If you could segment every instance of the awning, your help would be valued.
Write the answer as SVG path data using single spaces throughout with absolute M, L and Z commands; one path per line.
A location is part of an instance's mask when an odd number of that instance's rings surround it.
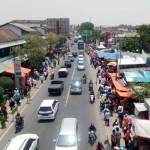
M 138 112 L 147 111 L 146 106 L 145 108 L 144 103 L 134 103 L 134 105 Z
M 132 93 L 130 91 L 126 92 L 123 92 L 116 90 L 117 94 L 121 97 L 127 98 L 131 98 Z
M 150 120 L 138 119 L 134 119 L 133 123 L 134 125 L 134 129 L 133 126 L 132 126 L 131 130 L 132 128 L 131 132 L 131 135 L 136 136 L 143 138 L 147 138 L 150 139 Z
M 130 91 L 130 88 L 126 87 L 122 87 L 118 82 L 119 81 L 114 80 L 112 81 L 116 89 L 116 90 L 121 91 Z
M 108 75 L 112 77 L 117 77 L 115 76 L 119 77 L 123 77 L 118 73 L 108 73 Z
M 21 66 L 22 75 L 20 76 L 24 77 L 26 73 L 27 74 L 30 73 L 31 69 L 26 68 L 22 67 Z M 14 74 L 14 67 L 10 67 L 12 68 L 7 69 L 4 73 Z

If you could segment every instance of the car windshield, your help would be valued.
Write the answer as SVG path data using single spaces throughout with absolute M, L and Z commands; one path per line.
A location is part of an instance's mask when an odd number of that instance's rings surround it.
M 57 142 L 57 146 L 60 147 L 67 147 L 76 146 L 77 144 L 77 140 L 75 135 L 60 135 L 58 138 Z
M 78 63 L 78 65 L 82 65 L 83 67 L 84 63 Z
M 72 56 L 68 56 L 68 58 L 72 58 Z
M 83 56 L 79 56 L 79 58 L 83 58 Z
M 51 107 L 40 107 L 39 111 L 51 111 Z

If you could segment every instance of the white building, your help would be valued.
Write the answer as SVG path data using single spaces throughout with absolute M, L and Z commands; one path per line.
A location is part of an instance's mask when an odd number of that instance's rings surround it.
M 123 32 L 128 32 L 129 31 L 128 26 L 127 26 L 123 24 L 118 26 L 118 31 Z

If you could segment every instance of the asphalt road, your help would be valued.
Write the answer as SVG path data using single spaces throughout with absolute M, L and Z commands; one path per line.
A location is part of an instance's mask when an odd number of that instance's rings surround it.
M 94 123 L 97 129 L 96 133 L 98 137 L 97 141 L 99 140 L 103 141 L 106 139 L 105 130 L 99 114 L 99 109 L 98 100 L 96 100 L 96 103 L 92 104 L 89 103 L 89 97 L 88 84 L 84 84 L 83 87 L 82 95 L 70 95 L 69 91 L 69 87 L 72 79 L 74 76 L 78 76 L 82 77 L 85 72 L 88 78 L 88 82 L 91 78 L 95 83 L 95 76 L 94 69 L 90 67 L 89 60 L 87 54 L 85 54 L 85 64 L 86 70 L 84 71 L 77 71 L 76 67 L 77 61 L 77 57 L 75 60 L 72 64 L 72 68 L 69 69 L 69 74 L 67 78 L 61 78 L 61 80 L 64 80 L 65 86 L 64 90 L 61 96 L 49 96 L 48 93 L 47 89 L 48 89 L 50 83 L 49 79 L 45 82 L 35 95 L 32 102 L 23 110 L 22 115 L 24 115 L 25 125 L 23 130 L 19 133 L 17 134 L 33 133 L 38 135 L 40 139 L 40 150 L 54 150 L 55 148 L 55 144 L 52 140 L 57 138 L 62 119 L 68 117 L 73 117 L 77 118 L 79 125 L 79 133 L 81 141 L 80 140 L 79 146 L 79 150 L 95 150 L 95 143 L 92 148 L 88 142 L 88 128 L 92 122 L 93 123 Z M 54 121 L 44 121 L 38 122 L 37 118 L 38 108 L 39 107 L 42 100 L 44 100 L 45 99 L 55 99 L 59 100 L 59 110 Z M 12 126 L 1 140 L 0 143 L 0 149 L 3 149 L 7 143 L 8 140 L 16 136 L 14 126 Z M 72 54 L 72 51 L 79 51 L 77 50 L 77 46 L 76 44 L 70 48 Z M 55 79 L 59 78 L 57 74 L 59 67 L 56 67 L 55 72 Z M 62 60 L 60 65 L 64 65 Z M 70 39 L 69 44 L 71 41 Z

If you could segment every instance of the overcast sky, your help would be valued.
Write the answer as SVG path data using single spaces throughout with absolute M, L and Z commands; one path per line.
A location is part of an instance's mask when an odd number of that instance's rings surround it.
M 70 24 L 79 24 L 83 22 L 90 21 L 90 17 L 91 18 L 91 22 L 96 26 L 101 25 L 116 26 L 120 24 L 140 25 L 141 24 L 150 24 L 150 0 L 0 0 L 0 24 L 3 24 L 10 21 L 15 20 L 43 20 L 47 18 L 70 18 Z

